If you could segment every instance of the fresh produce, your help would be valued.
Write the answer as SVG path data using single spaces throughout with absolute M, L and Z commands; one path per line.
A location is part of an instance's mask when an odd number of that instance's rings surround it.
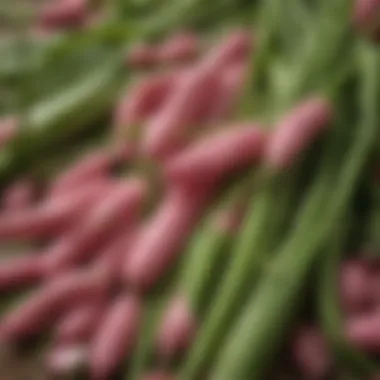
M 26 8 L 21 15 L 12 4 L 0 13 L 11 29 L 11 37 L 0 38 L 0 155 L 0 373 L 9 373 L 9 357 L 39 357 L 39 364 L 50 378 L 92 380 L 231 380 L 342 379 L 375 380 L 380 374 L 380 329 L 379 200 L 380 65 L 378 3 L 374 0 L 304 0 L 208 1 L 118 1 L 56 0 Z

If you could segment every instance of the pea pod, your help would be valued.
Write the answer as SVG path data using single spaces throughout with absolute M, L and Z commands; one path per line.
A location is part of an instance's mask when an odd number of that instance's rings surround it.
M 338 365 L 343 364 L 344 368 L 351 369 L 352 373 L 363 378 L 368 378 L 378 372 L 378 368 L 377 364 L 350 344 L 346 339 L 342 327 L 344 324 L 342 313 L 339 306 L 338 287 L 337 279 L 339 278 L 340 257 L 343 250 L 340 233 L 336 233 L 338 234 L 330 241 L 323 258 L 320 280 L 318 297 L 319 313 L 320 322 L 326 337 L 338 361 Z
M 116 97 L 122 77 L 121 71 L 122 63 L 120 52 L 89 73 L 78 83 L 73 84 L 50 99 L 34 106 L 26 116 L 26 123 L 22 127 L 19 134 L 9 146 L 0 153 L 0 182 L 3 182 L 17 173 L 28 169 L 32 163 L 36 161 L 39 155 L 49 149 L 54 149 L 74 137 L 79 136 L 108 111 Z

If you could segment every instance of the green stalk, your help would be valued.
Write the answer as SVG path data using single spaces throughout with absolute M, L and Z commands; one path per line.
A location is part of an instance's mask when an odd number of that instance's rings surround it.
M 258 192 L 253 194 L 252 199 L 248 207 L 247 214 L 230 255 L 229 269 L 224 275 L 220 286 L 211 305 L 211 310 L 207 315 L 181 372 L 181 379 L 195 379 L 201 374 L 214 358 L 222 341 L 230 326 L 239 313 L 241 308 L 269 259 L 270 254 L 283 237 L 285 221 L 289 223 L 288 217 L 293 214 L 293 204 L 294 187 L 299 177 L 295 176 L 279 175 L 266 178 L 266 182 Z M 260 174 L 257 179 L 259 187 L 262 180 Z
M 298 298 L 310 269 L 327 238 L 333 233 L 335 226 L 343 216 L 353 193 L 359 175 L 371 152 L 373 142 L 378 132 L 378 106 L 380 99 L 380 79 L 378 68 L 380 60 L 377 52 L 370 48 L 363 46 L 359 53 L 362 84 L 360 102 L 362 119 L 357 127 L 353 142 L 344 161 L 336 167 L 340 160 L 335 151 L 340 149 L 340 141 L 334 138 L 322 164 L 320 175 L 317 178 L 303 208 L 298 221 L 292 232 L 281 247 L 266 276 L 261 282 L 257 291 L 252 295 L 243 312 L 225 342 L 221 353 L 211 375 L 210 380 L 229 380 L 233 378 L 256 380 L 265 379 L 268 367 L 282 342 L 289 324 L 292 320 L 296 311 Z M 331 183 L 334 183 L 334 192 L 331 192 Z
M 235 212 L 241 205 L 246 203 L 247 197 L 247 179 L 241 181 L 230 190 L 224 200 L 214 208 L 193 240 L 186 255 L 183 270 L 182 279 L 179 290 L 184 292 L 197 319 L 202 318 L 206 312 L 214 296 L 227 264 L 231 261 L 231 251 L 232 245 L 235 239 L 235 231 L 229 231 L 218 226 L 218 218 L 222 212 L 230 213 Z

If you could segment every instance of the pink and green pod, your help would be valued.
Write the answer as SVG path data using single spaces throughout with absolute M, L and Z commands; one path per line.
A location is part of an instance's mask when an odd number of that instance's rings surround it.
M 7 211 L 15 210 L 19 210 L 23 209 L 32 205 L 35 199 L 36 194 L 36 190 L 35 183 L 29 179 L 25 178 L 17 181 L 12 184 L 7 188 L 5 190 L 2 196 L 2 208 Z
M 146 196 L 146 184 L 142 179 L 136 178 L 129 178 L 114 185 L 101 201 L 93 207 L 85 218 L 81 221 L 80 226 L 75 225 L 65 234 L 60 237 L 45 253 L 46 258 L 45 263 L 47 276 L 52 276 L 70 268 L 81 262 L 86 261 L 93 252 L 103 248 L 120 228 L 134 222 L 138 215 Z
M 359 259 L 353 259 L 349 260 L 345 260 L 342 264 L 340 274 L 340 298 L 343 309 L 348 314 L 359 313 L 373 306 L 374 300 L 374 291 L 372 278 L 369 264 L 367 261 Z
M 45 363 L 48 373 L 54 376 L 70 376 L 75 373 L 80 369 L 87 367 L 88 363 L 88 349 L 85 345 L 77 344 L 71 344 L 73 345 L 60 346 L 54 347 L 49 350 L 45 358 Z
M 25 286 L 33 285 L 43 280 L 44 276 L 44 266 L 43 257 L 33 254 L 26 254 L 28 255 L 10 257 L 10 258 L 0 259 L 0 292 L 5 292 Z
M 103 315 L 106 304 L 101 296 L 99 300 L 95 300 L 83 305 L 76 307 L 67 314 L 64 315 L 57 325 L 55 332 L 55 340 L 60 344 L 71 344 L 83 342 L 88 342 L 94 333 Z
M 370 38 L 378 42 L 380 38 L 380 4 L 379 0 L 355 0 L 353 21 L 355 26 L 360 33 L 365 35 Z
M 81 303 L 85 300 L 97 299 L 100 295 L 109 290 L 109 279 L 105 272 L 97 268 L 97 270 L 79 270 L 73 271 L 56 278 L 42 286 L 18 306 L 12 310 L 2 318 L 0 325 L 0 342 L 13 342 L 25 339 L 29 336 L 41 333 L 51 326 L 61 316 L 64 311 L 73 307 Z
M 197 325 L 196 319 L 192 312 L 188 301 L 184 295 L 180 296 L 177 296 L 172 300 L 163 316 L 162 322 L 159 328 L 156 345 L 160 357 L 164 359 L 171 359 L 180 355 L 187 351 L 196 335 Z
M 355 347 L 369 353 L 380 354 L 380 313 L 377 309 L 364 313 L 348 316 L 345 327 L 346 337 Z
M 126 61 L 126 65 L 134 69 L 144 69 L 149 68 L 157 64 L 158 58 L 156 47 L 145 44 L 137 44 L 131 48 L 127 55 Z
M 37 22 L 39 25 L 47 29 L 59 29 L 74 28 L 83 26 L 88 15 L 89 5 L 87 0 L 54 0 L 43 5 L 38 15 Z
M 67 195 L 58 196 L 53 199 L 49 199 L 26 209 L 13 210 L 0 214 L 0 240 L 19 239 L 37 239 L 50 236 L 62 230 L 72 223 L 92 206 L 94 202 L 104 195 L 109 186 L 108 181 L 99 181 L 80 189 Z
M 139 297 L 133 294 L 125 294 L 120 296 L 109 305 L 101 322 L 90 344 L 90 352 L 89 359 L 91 379 L 96 380 L 108 380 L 124 359 L 130 355 L 135 344 L 141 316 L 141 301 Z
M 238 125 L 233 125 L 224 131 L 218 131 L 194 143 L 166 162 L 164 168 L 165 176 L 169 182 L 184 183 L 194 182 L 200 179 L 205 180 L 213 180 L 220 179 L 222 176 L 256 163 L 260 160 L 265 149 L 267 141 L 267 137 L 263 130 L 259 125 L 252 123 L 245 123 Z
M 208 194 L 202 193 L 195 191 L 189 191 L 181 187 L 172 187 L 168 192 L 153 215 L 146 222 L 141 228 L 134 242 L 130 247 L 130 251 L 127 255 L 123 269 L 123 279 L 125 283 L 139 290 L 147 290 L 156 284 L 170 269 L 181 253 L 182 249 L 204 209 L 208 199 Z
M 86 154 L 57 177 L 52 183 L 48 192 L 48 196 L 53 196 L 64 193 L 70 190 L 74 190 L 80 186 L 86 185 L 91 181 L 96 181 L 110 177 L 111 171 L 114 166 L 121 162 L 127 162 L 131 157 L 132 159 L 133 152 L 132 148 L 123 144 L 122 150 L 116 154 L 112 151 L 104 149 L 100 149 L 94 150 Z
M 239 64 L 246 63 L 253 49 L 253 40 L 252 31 L 248 29 L 249 30 L 236 30 L 230 33 L 208 53 L 205 59 L 205 64 L 210 67 L 226 68 L 234 64 Z
M 0 149 L 6 145 L 17 133 L 18 127 L 18 120 L 16 117 L 12 116 L 7 116 L 9 117 L 4 117 L 0 119 Z
M 140 124 L 146 121 L 146 119 L 158 112 L 174 88 L 178 73 L 166 72 L 151 75 L 140 80 L 131 88 L 128 87 L 116 107 L 113 118 L 113 123 L 115 127 L 116 138 L 123 140 L 127 139 L 130 140 L 135 132 L 133 128 L 137 127 L 142 128 Z
M 198 54 L 200 49 L 200 45 L 198 37 L 194 34 L 189 32 L 180 32 L 170 37 L 160 45 L 157 49 L 158 60 L 160 64 L 164 65 L 168 65 L 178 63 L 182 63 L 190 61 L 196 58 Z
M 321 332 L 317 329 L 311 326 L 307 326 L 299 329 L 297 332 L 292 344 L 292 352 L 294 361 L 305 378 L 314 380 L 323 379 L 329 372 L 332 366 L 332 358 L 330 355 L 326 341 Z
M 333 119 L 333 111 L 331 103 L 326 99 L 319 97 L 314 97 L 302 102 L 283 117 L 276 126 L 271 137 L 268 142 L 264 157 L 264 162 L 270 167 L 279 170 L 292 166 L 299 156 L 303 154 L 327 128 Z
M 225 69 L 220 79 L 221 81 L 221 89 L 215 96 L 214 101 L 207 113 L 207 123 L 214 124 L 230 118 L 236 109 L 237 104 L 242 95 L 244 88 L 244 84 L 246 80 L 248 67 L 246 62 L 231 65 Z

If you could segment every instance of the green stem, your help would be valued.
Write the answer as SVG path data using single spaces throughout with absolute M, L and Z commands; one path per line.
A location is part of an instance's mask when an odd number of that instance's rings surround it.
M 288 327 L 296 312 L 298 297 L 305 283 L 307 275 L 318 253 L 343 215 L 352 196 L 357 180 L 364 165 L 369 156 L 378 128 L 377 110 L 380 99 L 380 77 L 378 73 L 379 58 L 377 52 L 367 47 L 363 47 L 359 54 L 362 59 L 360 63 L 362 80 L 361 97 L 362 119 L 357 127 L 352 146 L 342 164 L 336 167 L 335 149 L 339 147 L 339 140 L 332 141 L 332 150 L 327 152 L 327 163 L 323 162 L 321 173 L 317 178 L 302 210 L 297 224 L 279 251 L 277 257 L 269 269 L 266 276 L 261 282 L 257 292 L 253 293 L 244 310 L 227 339 L 210 378 L 212 380 L 229 380 L 233 378 L 256 380 L 264 379 L 270 363 L 282 342 Z M 334 183 L 334 192 L 331 192 L 330 183 Z

